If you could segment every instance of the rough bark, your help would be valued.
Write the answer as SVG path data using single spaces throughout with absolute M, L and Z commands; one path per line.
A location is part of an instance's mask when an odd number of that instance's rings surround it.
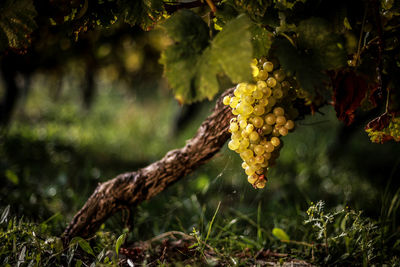
M 230 109 L 222 104 L 222 98 L 228 94 L 232 94 L 233 89 L 229 89 L 219 98 L 212 113 L 201 125 L 194 137 L 189 140 L 183 148 L 170 151 L 160 160 L 134 172 L 122 174 L 106 182 L 99 184 L 92 195 L 81 209 L 74 217 L 63 233 L 63 238 L 65 245 L 75 236 L 87 237 L 93 234 L 105 220 L 118 211 L 124 209 L 133 207 L 144 201 L 153 197 L 206 162 L 219 151 L 229 137 L 228 127 L 232 116 Z

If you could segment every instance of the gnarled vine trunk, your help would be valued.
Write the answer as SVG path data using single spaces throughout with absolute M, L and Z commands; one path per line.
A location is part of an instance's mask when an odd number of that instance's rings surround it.
M 199 166 L 207 161 L 219 151 L 229 137 L 228 127 L 232 116 L 229 107 L 222 104 L 222 100 L 225 95 L 232 94 L 233 88 L 223 93 L 217 101 L 212 113 L 201 125 L 196 134 L 183 148 L 170 151 L 160 160 L 134 172 L 122 174 L 106 182 L 99 184 L 94 192 L 81 209 L 74 217 L 63 233 L 63 240 L 66 245 L 75 236 L 87 237 L 93 234 L 105 220 L 118 211 L 124 209 L 133 207 L 144 201 L 153 197 L 168 187 L 194 170 Z

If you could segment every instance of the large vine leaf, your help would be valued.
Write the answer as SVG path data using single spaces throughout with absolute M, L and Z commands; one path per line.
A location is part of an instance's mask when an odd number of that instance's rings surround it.
M 151 29 L 155 23 L 159 21 L 162 17 L 164 9 L 162 0 L 133 0 L 135 1 L 127 0 L 118 0 L 118 5 L 120 9 L 120 13 L 124 21 L 132 25 L 139 25 L 142 29 L 147 30 Z
M 303 89 L 314 95 L 318 89 L 323 88 L 329 81 L 328 70 L 336 69 L 345 66 L 346 62 L 346 53 L 343 41 L 341 37 L 333 32 L 329 25 L 325 20 L 318 18 L 310 18 L 299 23 L 299 25 L 296 29 L 298 36 L 296 48 L 287 39 L 277 39 L 273 45 L 275 52 L 283 68 L 295 74 L 298 81 Z M 325 94 L 325 91 L 319 91 L 319 94 Z
M 251 79 L 251 72 L 250 65 L 252 54 L 252 47 L 250 39 L 250 34 L 248 30 L 250 23 L 248 18 L 244 16 L 240 16 L 228 22 L 214 40 L 210 42 L 209 35 L 209 30 L 207 24 L 197 15 L 193 12 L 188 10 L 181 10 L 176 13 L 162 25 L 166 30 L 174 43 L 167 48 L 162 54 L 160 62 L 164 65 L 164 73 L 177 99 L 182 103 L 189 103 L 206 99 L 212 99 L 219 90 L 218 75 L 224 73 L 234 82 L 245 81 Z
M 203 54 L 203 50 L 208 46 L 209 39 L 208 34 L 208 28 L 205 22 L 197 15 L 193 12 L 188 10 L 181 10 L 176 13 L 162 25 L 166 30 L 175 44 L 169 46 L 161 55 L 161 62 L 164 66 L 164 72 L 167 79 L 174 92 L 177 99 L 181 102 L 190 102 L 202 99 L 208 95 L 200 95 L 196 89 L 202 84 L 196 84 L 196 77 L 198 70 L 199 60 Z
M 215 38 L 212 43 L 212 51 L 213 57 L 215 57 L 225 72 L 233 82 L 238 83 L 243 81 L 247 81 L 251 79 L 251 69 L 249 64 L 252 58 L 252 45 L 250 40 L 251 38 L 249 30 L 250 22 L 247 16 L 243 15 L 239 15 L 237 18 L 229 22 Z
M 327 21 L 321 18 L 316 18 L 314 17 L 301 22 L 297 28 L 299 38 L 298 39 L 299 46 L 307 49 L 309 54 L 316 63 L 324 70 L 328 70 L 343 67 L 346 63 L 346 53 L 343 40 L 340 36 L 334 33 Z
M 260 26 L 256 24 L 252 24 L 250 28 L 251 36 L 252 36 L 251 40 L 253 47 L 253 56 L 256 58 L 260 58 L 260 57 L 268 55 L 269 50 L 271 46 L 273 38 L 273 34 L 265 29 L 265 28 Z
M 296 49 L 288 40 L 284 39 L 276 39 L 273 43 L 272 47 L 275 53 L 279 60 L 282 67 L 286 70 L 296 75 L 296 79 L 299 83 L 303 89 L 307 91 L 313 96 L 315 95 L 315 89 L 325 83 L 329 82 L 328 76 L 324 73 L 322 71 L 320 67 L 313 62 L 310 56 L 300 50 Z
M 0 51 L 5 49 L 10 48 L 18 50 L 23 50 L 27 48 L 30 44 L 30 40 L 29 36 L 35 28 L 38 28 L 34 19 L 37 14 L 32 0 L 8 0 L 0 3 Z

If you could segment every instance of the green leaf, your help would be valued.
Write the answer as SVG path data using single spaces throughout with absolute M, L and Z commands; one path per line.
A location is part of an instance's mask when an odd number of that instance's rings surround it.
M 209 40 L 208 33 L 208 28 L 205 22 L 197 15 L 193 12 L 188 10 L 182 10 L 177 12 L 169 19 L 165 22 L 162 26 L 174 42 L 174 44 L 170 46 L 162 53 L 160 61 L 164 66 L 164 73 L 168 80 L 172 88 L 177 99 L 183 102 L 190 102 L 203 99 L 205 96 L 198 95 L 196 91 L 196 79 L 198 61 L 207 45 Z
M 271 46 L 272 42 L 273 34 L 269 32 L 263 27 L 260 26 L 256 24 L 252 24 L 250 28 L 251 36 L 251 40 L 253 48 L 253 57 L 258 58 L 262 57 L 267 55 Z
M 82 260 L 77 260 L 75 264 L 75 267 L 81 267 L 82 265 Z
M 228 22 L 223 29 L 210 44 L 209 31 L 206 23 L 197 15 L 193 11 L 181 10 L 176 13 L 161 26 L 167 31 L 174 43 L 165 50 L 162 54 L 160 62 L 164 65 L 164 73 L 177 99 L 182 103 L 189 103 L 206 99 L 212 99 L 219 90 L 219 85 L 218 76 L 224 72 L 233 82 L 238 82 L 250 80 L 251 76 L 250 64 L 252 55 L 252 47 L 250 39 L 249 27 L 250 23 L 249 19 L 244 16 L 240 16 Z
M 116 249 L 116 254 L 119 255 L 119 250 L 122 245 L 125 242 L 126 234 L 125 232 L 124 234 L 120 235 L 117 240 L 116 242 L 115 251 Z
M 251 80 L 251 71 L 250 64 L 252 57 L 252 48 L 249 29 L 250 25 L 250 21 L 246 15 L 240 15 L 235 19 L 230 21 L 215 38 L 212 43 L 212 51 L 213 57 L 217 58 L 218 63 L 219 63 L 224 71 L 233 82 L 237 83 Z
M 277 227 L 273 228 L 272 233 L 274 236 L 280 240 L 290 240 L 290 238 L 285 231 L 280 228 L 275 228 Z
M 142 29 L 146 30 L 150 30 L 158 21 L 162 19 L 164 9 L 162 0 L 137 0 L 133 1 L 129 0 L 118 0 L 118 4 L 120 11 L 119 11 L 124 21 L 124 22 L 128 23 L 132 25 L 139 25 Z
M 9 170 L 6 170 L 5 175 L 7 179 L 11 182 L 16 185 L 19 183 L 19 179 L 17 175 L 11 170 L 7 169 Z
M 323 89 L 325 84 L 329 82 L 329 78 L 326 73 L 327 70 L 336 69 L 346 65 L 346 53 L 341 36 L 334 33 L 325 20 L 318 18 L 311 18 L 301 22 L 297 28 L 298 34 L 298 38 L 297 47 L 295 47 L 286 39 L 279 39 L 274 42 L 273 46 L 283 68 L 295 74 L 297 80 L 303 89 L 307 91 L 314 97 L 317 90 L 320 95 L 327 97 L 328 90 Z
M 301 21 L 298 27 L 299 47 L 306 49 L 307 53 L 311 55 L 313 60 L 319 65 L 321 69 L 328 70 L 343 67 L 346 63 L 346 52 L 344 48 L 344 40 L 339 35 L 335 34 L 329 26 L 329 23 L 325 20 L 321 18 L 314 18 L 316 17 Z
M 207 98 L 211 100 L 214 95 L 218 93 L 219 89 L 219 85 L 217 77 L 217 74 L 223 72 L 215 57 L 212 56 L 210 48 L 208 46 L 205 50 L 197 65 L 198 67 L 197 83 L 196 84 L 200 96 Z
M 95 256 L 93 250 L 88 242 L 84 239 L 80 237 L 74 237 L 71 241 L 70 243 L 70 247 L 78 243 L 79 247 L 87 253 L 93 256 Z
M 296 79 L 299 83 L 302 88 L 307 91 L 313 96 L 315 95 L 316 89 L 326 82 L 327 82 L 329 77 L 325 74 L 319 66 L 315 64 L 312 57 L 304 52 L 293 47 L 289 41 L 285 39 L 276 39 L 273 44 L 274 51 L 280 62 L 282 68 L 296 75 Z
M 30 40 L 29 36 L 35 28 L 38 28 L 34 19 L 36 17 L 37 13 L 33 4 L 33 0 L 8 0 L 0 4 L 0 51 L 8 48 L 19 49 L 26 49 L 30 44 Z

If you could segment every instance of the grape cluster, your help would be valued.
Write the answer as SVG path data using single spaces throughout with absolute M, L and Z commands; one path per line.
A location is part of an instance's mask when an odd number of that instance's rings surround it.
M 295 125 L 292 119 L 294 116 L 290 114 L 298 111 L 290 106 L 290 101 L 287 101 L 292 91 L 296 94 L 294 89 L 286 76 L 285 70 L 274 68 L 274 65 L 278 65 L 264 59 L 259 60 L 254 59 L 251 65 L 253 76 L 255 83 L 240 83 L 236 86 L 233 96 L 224 96 L 223 103 L 230 106 L 233 113 L 236 117 L 231 120 L 229 130 L 231 133 L 231 139 L 228 144 L 229 149 L 233 150 L 239 154 L 243 161 L 242 166 L 245 172 L 248 177 L 248 181 L 256 188 L 264 188 L 266 184 L 266 179 L 268 167 L 273 166 L 283 145 L 282 141 L 279 137 L 287 135 L 289 131 L 293 129 Z
M 386 127 L 381 130 L 375 130 L 371 128 L 366 130 L 369 136 L 371 141 L 375 143 L 384 143 L 384 142 L 389 140 L 393 140 L 397 142 L 400 142 L 400 117 L 393 117 L 387 127 Z

